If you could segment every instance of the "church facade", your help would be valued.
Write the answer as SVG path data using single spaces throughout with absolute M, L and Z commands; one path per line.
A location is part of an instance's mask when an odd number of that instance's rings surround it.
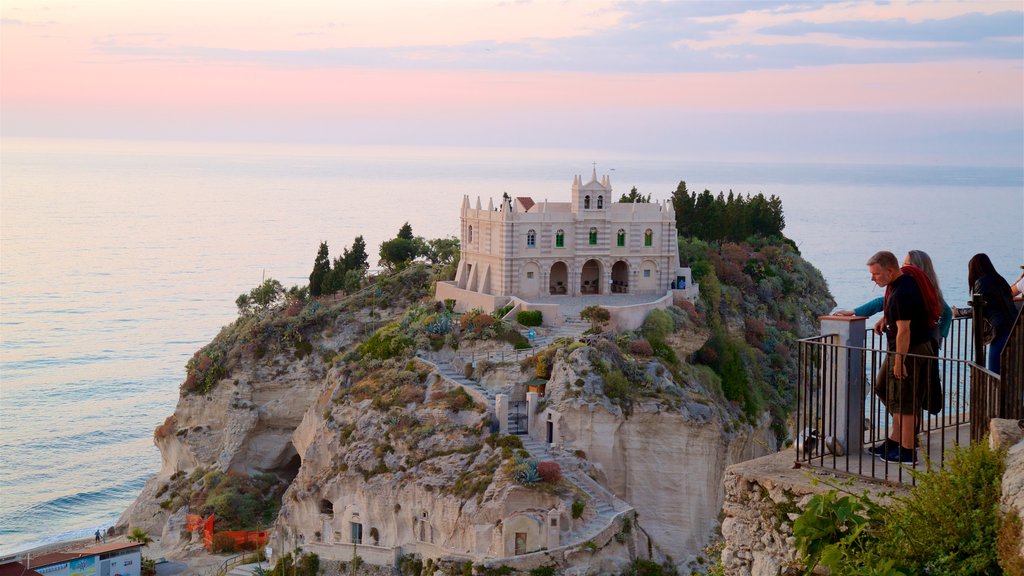
M 498 297 L 517 297 L 527 301 L 541 297 L 629 294 L 662 295 L 684 283 L 686 276 L 679 265 L 675 212 L 670 201 L 650 203 L 622 203 L 613 201 L 611 181 L 607 174 L 598 179 L 595 169 L 589 182 L 584 183 L 580 175 L 573 177 L 570 202 L 538 202 L 529 197 L 512 198 L 506 195 L 496 208 L 492 199 L 484 209 L 479 199 L 471 206 L 468 196 L 463 199 L 460 216 L 461 255 L 454 284 L 460 292 Z

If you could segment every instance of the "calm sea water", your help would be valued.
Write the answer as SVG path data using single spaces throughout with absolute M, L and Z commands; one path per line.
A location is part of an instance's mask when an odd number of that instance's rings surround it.
M 110 142 L 3 140 L 0 175 L 0 554 L 58 538 L 82 536 L 113 523 L 160 464 L 151 430 L 173 411 L 186 360 L 235 316 L 233 299 L 268 275 L 288 285 L 305 283 L 320 240 L 328 241 L 335 256 L 360 233 L 373 250 L 408 220 L 417 234 L 428 238 L 456 234 L 461 195 L 499 198 L 504 193 L 565 202 L 574 174 L 609 173 L 618 194 L 633 186 L 662 200 L 684 179 L 690 189 L 775 194 L 783 198 L 788 234 L 824 273 L 840 306 L 851 307 L 881 293 L 869 281 L 863 262 L 877 249 L 923 249 L 932 254 L 949 301 L 966 302 L 966 262 L 975 252 L 986 251 L 1007 279 L 1016 278 L 1024 261 L 1024 168 L 709 163 L 608 152 L 559 150 L 276 146 Z

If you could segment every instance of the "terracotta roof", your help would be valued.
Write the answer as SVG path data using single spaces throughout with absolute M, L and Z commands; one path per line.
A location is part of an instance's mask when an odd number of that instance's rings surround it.
M 20 562 L 15 561 L 2 564 L 0 564 L 0 576 L 42 576 L 37 572 L 28 568 Z
M 114 551 L 133 548 L 141 548 L 141 544 L 133 542 L 120 542 L 116 543 L 110 543 L 72 551 L 51 553 L 31 558 L 28 565 L 34 568 L 42 567 L 60 563 L 79 558 L 93 556 Z
M 68 552 L 54 552 L 28 558 L 27 559 L 27 565 L 34 568 L 65 562 L 80 557 L 80 554 Z
M 525 211 L 527 211 L 535 205 L 535 203 L 531 197 L 517 197 L 516 200 L 523 206 Z
M 142 547 L 142 544 L 134 542 L 121 542 L 117 543 L 110 543 L 74 551 L 72 553 L 77 553 L 81 556 L 85 556 L 98 554 L 135 547 Z

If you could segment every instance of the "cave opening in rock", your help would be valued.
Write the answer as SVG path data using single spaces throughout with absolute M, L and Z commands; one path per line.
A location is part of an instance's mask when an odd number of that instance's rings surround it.
M 276 458 L 274 467 L 269 471 L 283 480 L 287 483 L 291 483 L 298 474 L 301 464 L 301 458 L 295 449 L 293 445 L 289 442 L 283 449 L 278 457 Z

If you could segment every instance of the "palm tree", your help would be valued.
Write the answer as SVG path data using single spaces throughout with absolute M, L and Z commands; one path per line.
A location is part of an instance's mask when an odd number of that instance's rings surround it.
M 153 541 L 153 539 L 149 537 L 147 532 L 140 528 L 134 528 L 128 536 L 128 540 L 142 544 L 143 546 L 147 545 Z

